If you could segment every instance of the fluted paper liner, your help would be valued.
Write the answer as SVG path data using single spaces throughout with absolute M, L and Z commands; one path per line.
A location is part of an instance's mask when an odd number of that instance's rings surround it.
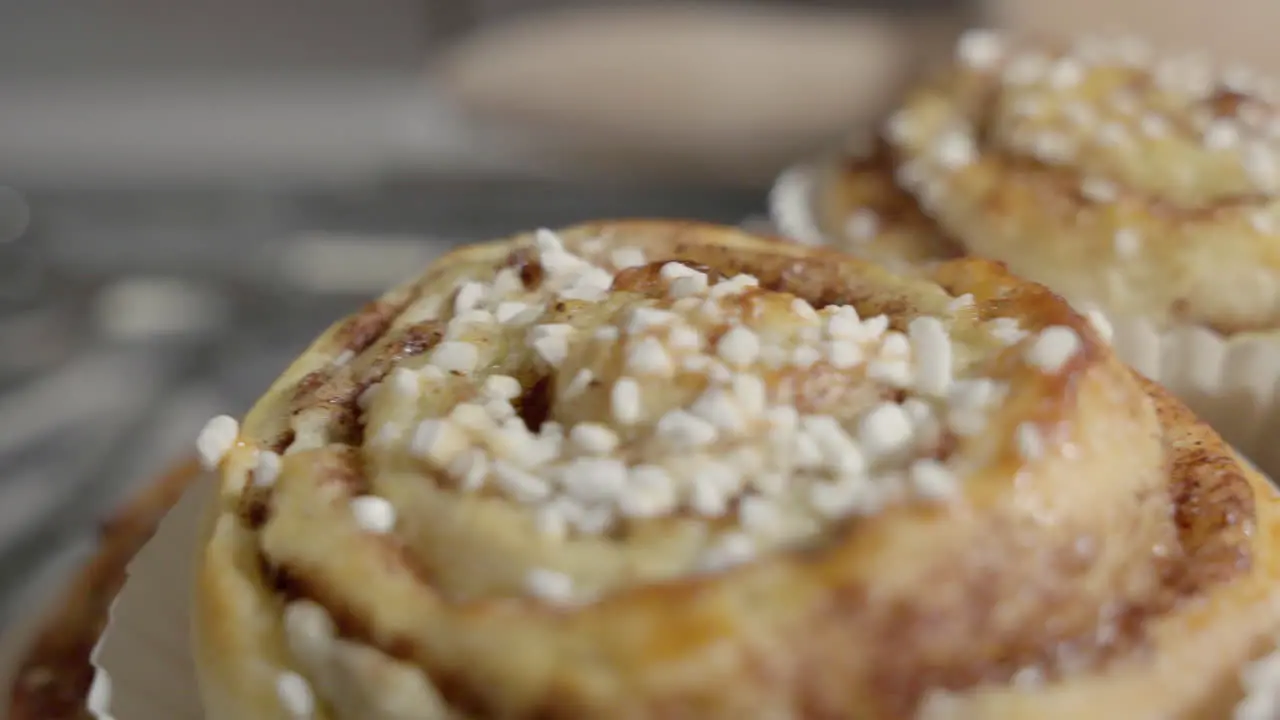
M 202 716 L 188 647 L 192 572 L 202 508 L 212 489 L 212 481 L 205 476 L 186 491 L 130 565 L 127 580 L 114 605 L 110 621 L 93 656 L 99 673 L 88 702 L 92 715 L 104 720 L 200 720 Z M 1115 319 L 1113 345 L 1128 361 L 1178 394 L 1270 477 L 1280 477 L 1280 444 L 1270 441 L 1274 433 L 1280 433 L 1280 399 L 1276 391 L 1280 370 L 1280 338 L 1272 336 L 1239 337 L 1228 340 L 1200 328 L 1188 328 L 1161 333 L 1145 322 Z
M 211 497 L 215 482 L 211 476 L 201 477 L 163 519 L 157 532 L 130 564 L 128 578 L 112 609 L 110 622 L 95 651 L 94 662 L 98 670 L 88 702 L 91 712 L 101 720 L 199 720 L 203 718 L 190 651 L 190 613 L 196 544 L 205 502 Z

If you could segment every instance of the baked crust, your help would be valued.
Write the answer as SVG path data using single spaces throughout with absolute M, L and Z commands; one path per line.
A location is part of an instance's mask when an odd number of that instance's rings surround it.
M 820 167 L 813 213 L 822 233 L 842 248 L 881 262 L 926 262 L 965 254 L 1005 262 L 1013 273 L 1045 284 L 1078 305 L 1094 305 L 1114 315 L 1144 317 L 1164 325 L 1186 321 L 1227 333 L 1275 329 L 1280 322 L 1280 123 L 1273 90 L 1261 80 L 1236 69 L 1219 70 L 1198 57 L 1151 58 L 1133 41 L 1084 38 L 1071 45 L 1024 41 L 974 31 L 960 42 L 955 63 L 908 92 L 870 155 L 852 151 Z
M 1280 620 L 1271 585 L 1278 579 L 1276 498 L 1268 484 L 1168 393 L 1119 364 L 1091 325 L 1043 287 L 1017 280 L 993 263 L 967 259 L 941 263 L 920 277 L 897 276 L 845 255 L 695 223 L 628 221 L 582 225 L 562 231 L 551 244 L 596 262 L 621 248 L 640 249 L 650 263 L 614 272 L 611 290 L 594 301 L 551 301 L 539 320 L 597 330 L 638 307 L 672 307 L 664 264 L 676 261 L 714 277 L 753 274 L 759 285 L 724 295 L 724 311 L 768 337 L 809 323 L 793 296 L 818 308 L 853 305 L 862 319 L 885 314 L 894 333 L 920 317 L 936 318 L 948 335 L 957 381 L 990 380 L 1004 388 L 977 433 L 947 433 L 908 463 L 913 484 L 921 461 L 936 461 L 957 483 L 946 499 L 896 492 L 762 549 L 751 561 L 701 571 L 694 561 L 733 519 L 686 509 L 554 539 L 539 532 L 530 506 L 493 490 L 460 491 L 451 469 L 425 462 L 379 432 L 408 407 L 412 421 L 450 412 L 484 376 L 501 371 L 521 380 L 520 412 L 570 424 L 608 416 L 599 394 L 563 395 L 565 372 L 590 365 L 606 386 L 621 372 L 609 346 L 573 347 L 555 362 L 540 362 L 505 328 L 480 336 L 453 327 L 465 281 L 491 283 L 504 267 L 519 275 L 525 300 L 543 292 L 553 270 L 541 236 L 528 235 L 451 252 L 414 280 L 331 328 L 263 395 L 221 460 L 221 496 L 209 511 L 197 562 L 195 654 L 209 720 L 287 719 L 280 678 L 312 690 L 300 706 L 316 718 L 993 718 L 1078 718 L 1105 708 L 1111 717 L 1223 718 L 1243 694 L 1236 673 L 1267 648 Z M 881 382 L 821 358 L 803 371 L 761 369 L 765 386 L 813 412 L 866 416 L 865 402 L 906 403 L 917 392 Z M 437 374 L 438 388 L 405 402 L 392 392 L 395 367 L 420 373 L 450 337 L 481 349 L 475 371 Z M 531 568 L 555 568 L 591 592 L 568 602 L 530 596 L 522 583 Z M 351 508 L 354 496 L 384 497 L 396 511 L 394 528 L 369 529 Z M 644 401 L 661 408 L 688 406 L 683 374 L 644 386 Z M 259 477 L 263 453 L 284 455 L 269 484 Z M 1046 338 L 1065 336 L 1075 344 L 1045 357 Z M 649 447 L 618 422 L 623 447 Z

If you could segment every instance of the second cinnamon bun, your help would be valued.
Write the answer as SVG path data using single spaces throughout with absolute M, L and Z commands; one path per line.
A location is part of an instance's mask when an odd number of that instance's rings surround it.
M 1265 80 L 1240 68 L 1214 66 L 1204 56 L 1158 57 L 1135 39 L 1087 37 L 1070 44 L 1021 41 L 989 31 L 972 31 L 960 39 L 952 65 L 907 94 L 870 155 L 854 154 L 820 165 L 809 208 L 819 238 L 880 261 L 900 259 L 915 263 L 969 254 L 1003 262 L 1015 273 L 1043 283 L 1077 303 L 1099 307 L 1112 315 L 1146 318 L 1161 326 L 1191 323 L 1227 334 L 1280 327 L 1280 116 L 1276 112 L 1277 95 Z
M 220 484 L 197 559 L 196 659 L 210 719 L 605 718 L 1181 718 L 1222 717 L 1246 695 L 1237 675 L 1280 628 L 1277 499 L 1264 480 L 1173 398 L 1119 363 L 1089 323 L 1049 291 L 981 260 L 944 262 L 923 276 L 899 276 L 848 256 L 699 224 L 636 221 L 591 224 L 461 249 L 326 332 L 270 389 L 243 421 L 216 418 L 197 443 Z

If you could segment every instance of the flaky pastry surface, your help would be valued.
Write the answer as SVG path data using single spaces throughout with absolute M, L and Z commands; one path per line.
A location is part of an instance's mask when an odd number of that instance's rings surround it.
M 1277 498 L 1265 482 L 1171 396 L 1118 363 L 1096 330 L 1057 297 L 982 260 L 945 261 L 922 276 L 899 276 L 847 256 L 693 223 L 629 221 L 591 224 L 460 249 L 325 333 L 272 387 L 217 453 L 221 500 L 210 509 L 197 564 L 196 653 L 209 718 L 909 718 L 1218 718 L 1242 698 L 1239 669 L 1268 649 L 1280 615 L 1274 596 Z
M 1069 45 L 1021 41 L 977 30 L 960 40 L 954 64 L 908 93 L 871 155 L 853 154 L 821 166 L 813 213 L 824 234 L 843 248 L 879 261 L 927 262 L 964 254 L 1005 262 L 1014 273 L 1045 284 L 1077 303 L 1094 305 L 1114 315 L 1144 317 L 1163 325 L 1190 322 L 1228 333 L 1274 329 L 1280 321 L 1280 117 L 1276 113 L 1277 94 L 1266 81 L 1239 68 L 1215 66 L 1201 56 L 1158 57 L 1134 39 L 1085 37 Z

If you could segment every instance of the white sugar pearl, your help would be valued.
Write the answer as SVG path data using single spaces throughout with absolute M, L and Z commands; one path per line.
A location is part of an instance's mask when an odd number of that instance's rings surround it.
M 938 396 L 945 394 L 951 384 L 952 376 L 952 344 L 946 329 L 940 320 L 934 317 L 922 316 L 911 321 L 908 330 L 913 354 L 915 358 L 914 379 L 915 388 L 921 393 Z
M 639 420 L 641 409 L 640 390 L 638 382 L 631 378 L 621 378 L 616 382 L 611 391 L 611 409 L 613 417 L 617 422 L 627 425 L 633 424 Z
M 611 429 L 599 423 L 584 422 L 576 425 L 570 430 L 569 437 L 572 443 L 583 452 L 594 455 L 606 455 L 613 452 L 617 448 L 619 441 L 618 435 Z
M 323 652 L 334 636 L 336 629 L 331 617 L 324 607 L 311 600 L 300 600 L 288 603 L 284 612 L 284 624 L 286 637 L 291 649 L 297 654 Z
M 476 282 L 466 282 L 459 288 L 455 298 L 454 314 L 459 314 L 476 309 L 479 304 L 483 301 L 488 292 L 488 288 L 484 284 Z
M 660 516 L 674 509 L 678 500 L 674 484 L 669 474 L 663 468 L 653 465 L 640 465 L 630 469 L 628 480 L 618 499 L 619 509 L 624 516 L 640 518 Z
M 629 372 L 639 375 L 658 375 L 663 376 L 670 375 L 675 368 L 670 356 L 660 341 L 652 337 L 646 337 L 628 353 L 626 360 L 626 368 Z
M 532 346 L 537 355 L 549 365 L 555 367 L 563 363 L 568 356 L 569 348 L 567 338 L 559 335 L 547 335 L 533 340 Z
M 474 370 L 478 361 L 478 349 L 470 343 L 457 341 L 441 342 L 431 354 L 431 363 L 442 370 L 448 372 L 455 372 L 468 373 Z
M 418 425 L 410 441 L 410 452 L 417 457 L 430 460 L 442 465 L 448 465 L 467 445 L 468 441 L 465 433 L 450 419 L 426 419 Z M 484 408 L 479 408 L 482 414 Z
M 620 248 L 613 251 L 610 256 L 611 261 L 614 267 L 619 269 L 623 269 L 642 266 L 646 264 L 646 260 L 644 252 L 639 248 Z
M 917 495 L 924 499 L 934 501 L 945 501 L 953 499 L 959 493 L 959 486 L 958 481 L 953 472 L 942 463 L 932 459 L 923 459 L 915 462 L 911 465 L 909 472 L 911 487 Z
M 258 452 L 254 468 L 253 483 L 259 487 L 269 487 L 274 484 L 280 473 L 282 463 L 281 458 L 277 453 L 269 450 L 262 450 Z
M 522 389 L 520 383 L 516 378 L 504 375 L 493 375 L 485 379 L 482 392 L 488 397 L 502 399 L 508 401 L 520 396 Z
M 1023 422 L 1015 429 L 1015 440 L 1018 451 L 1024 461 L 1033 461 L 1038 459 L 1042 456 L 1044 451 L 1042 438 L 1037 427 L 1031 423 Z
M 350 503 L 351 510 L 357 526 L 367 532 L 377 534 L 384 534 L 393 530 L 396 522 L 396 512 L 394 506 L 384 498 L 370 495 L 353 498 Z
M 858 437 L 860 444 L 874 456 L 891 454 L 905 448 L 912 438 L 912 422 L 900 405 L 892 402 L 884 402 L 872 409 L 860 423 Z
M 752 330 L 742 326 L 736 326 L 723 335 L 717 345 L 717 353 L 724 360 L 733 365 L 741 366 L 753 363 L 758 357 L 760 353 L 760 339 Z
M 315 697 L 309 683 L 299 674 L 292 672 L 283 672 L 276 678 L 276 688 L 278 699 L 287 713 L 297 720 L 303 720 L 312 717 L 315 711 L 316 705 Z
M 726 534 L 721 538 L 705 552 L 699 562 L 699 568 L 704 571 L 713 572 L 725 570 L 749 561 L 755 557 L 756 553 L 755 543 L 750 536 L 740 532 L 731 532 Z
M 999 34 L 990 30 L 969 30 L 962 35 L 957 46 L 957 55 L 962 63 L 976 70 L 988 70 L 994 68 L 1003 56 L 1004 48 L 1002 40 Z
M 230 416 L 222 415 L 209 420 L 197 437 L 196 446 L 200 462 L 206 470 L 214 470 L 219 466 L 226 455 L 234 446 L 237 440 L 239 432 L 239 423 Z
M 1062 326 L 1051 326 L 1043 330 L 1032 343 L 1028 349 L 1026 358 L 1029 363 L 1046 373 L 1052 374 L 1060 371 L 1066 364 L 1082 347 L 1082 340 L 1073 328 Z
M 526 577 L 526 589 L 533 596 L 544 601 L 555 603 L 567 603 L 573 600 L 574 584 L 572 578 L 564 573 L 548 569 L 536 568 L 529 571 Z

